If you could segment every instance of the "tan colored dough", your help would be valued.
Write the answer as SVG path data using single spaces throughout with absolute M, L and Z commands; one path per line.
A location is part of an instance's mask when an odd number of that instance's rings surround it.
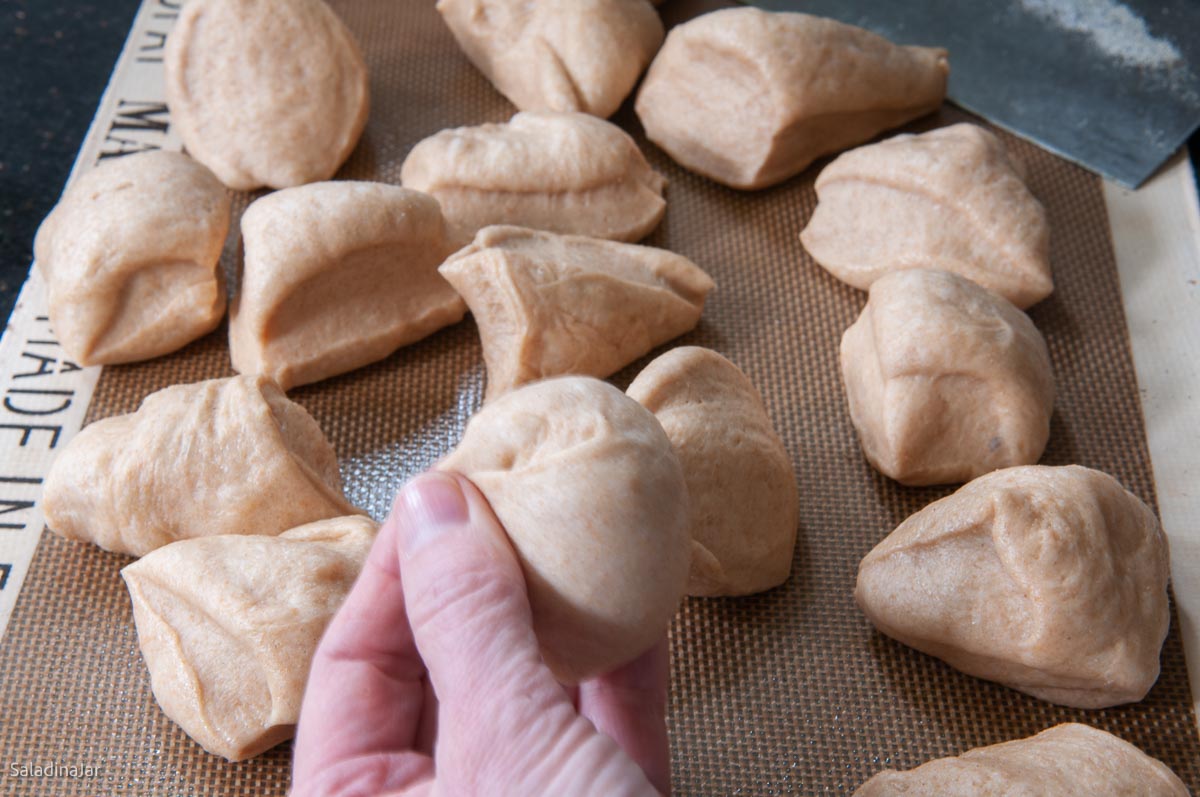
M 363 516 L 346 516 L 315 522 L 272 536 L 221 535 L 180 541 L 156 550 L 120 571 L 130 592 L 139 642 L 157 702 L 169 718 L 209 752 L 235 762 L 255 756 L 293 736 L 312 658 L 323 632 L 351 588 L 369 552 L 377 525 Z
M 45 481 L 42 504 L 48 527 L 66 538 L 91 542 L 111 551 L 139 557 L 176 540 L 225 534 L 277 534 L 304 523 L 357 512 L 343 497 L 335 453 L 306 409 L 288 399 L 272 381 L 262 377 L 237 377 L 169 387 L 148 396 L 135 413 L 100 420 L 84 428 L 57 457 Z
M 690 522 L 693 550 L 688 593 L 695 596 L 744 595 L 768 590 L 786 581 L 790 573 L 797 533 L 799 507 L 796 480 L 790 457 L 772 425 L 757 389 L 738 367 L 714 351 L 698 347 L 678 347 L 650 362 L 629 387 L 626 393 L 654 413 L 666 432 L 682 465 L 690 499 Z
M 490 124 L 445 130 L 415 145 L 402 166 L 403 186 L 435 196 L 458 241 L 467 242 L 484 226 L 515 225 L 556 232 L 627 241 L 640 240 L 658 225 L 665 212 L 664 178 L 650 167 L 630 136 L 613 124 L 582 113 L 524 112 L 516 114 L 508 124 Z
M 360 368 L 463 318 L 466 307 L 455 291 L 438 273 L 438 266 L 452 250 L 437 202 L 429 196 L 392 185 L 362 182 L 327 182 L 281 190 L 253 202 L 241 219 L 244 260 L 240 290 L 231 307 L 230 352 L 235 371 L 270 375 L 284 390 Z
M 1024 739 L 973 749 L 959 756 L 933 760 L 905 773 L 886 769 L 870 779 L 855 792 L 855 797 L 895 797 L 925 795 L 944 797 L 1033 797 L 1038 794 L 1059 797 L 1189 797 L 1189 790 L 1167 766 L 1110 733 L 1077 723 L 1065 723 Z
M 672 29 L 644 79 L 635 106 L 648 137 L 686 168 L 734 188 L 757 189 L 776 184 L 802 171 L 817 157 L 863 143 L 883 131 L 936 110 L 944 98 L 949 67 L 945 50 L 923 47 L 901 47 L 861 28 L 806 14 L 738 8 L 707 13 Z
M 437 9 L 471 62 L 520 110 L 578 111 L 606 118 L 617 110 L 661 45 L 665 33 L 661 21 L 648 0 L 540 0 L 532 4 L 524 0 L 438 0 Z
M 945 272 L 913 269 L 887 273 L 871 285 L 868 302 L 858 320 L 843 334 L 840 362 L 851 417 L 868 461 L 882 473 L 907 485 L 922 485 L 961 482 L 1000 468 L 1037 462 L 1046 444 L 1054 397 L 1054 380 L 1046 343 L 1029 318 L 1012 304 L 964 278 Z
M 609 671 L 637 657 L 663 637 L 684 592 L 690 559 L 687 491 L 680 465 L 661 426 L 647 410 L 609 384 L 588 377 L 561 377 L 525 386 L 489 403 L 470 420 L 460 445 L 437 467 L 465 475 L 482 491 L 510 537 L 524 572 L 543 658 L 561 682 L 572 683 Z
M 367 67 L 356 42 L 335 13 L 321 0 L 189 0 L 170 34 L 165 53 L 166 95 L 173 123 L 190 154 L 208 167 L 229 187 L 243 191 L 261 187 L 283 188 L 331 178 L 353 150 L 365 126 L 369 107 Z
M 1141 700 L 1158 678 L 1160 650 L 1169 624 L 1167 586 L 1169 559 L 1167 541 L 1152 511 L 1109 475 L 1079 466 L 1028 466 L 1002 470 L 979 478 L 907 519 L 861 561 L 855 595 L 859 605 L 880 631 L 974 676 L 998 682 L 1047 701 L 1080 708 L 1102 708 Z
M 218 263 L 230 222 L 230 198 L 222 185 L 206 168 L 182 154 L 154 150 L 107 161 L 74 182 L 42 224 L 35 239 L 35 258 L 47 285 L 49 315 L 59 341 L 72 360 L 82 365 L 123 363 L 153 358 L 175 350 L 216 328 L 225 311 L 225 291 Z
M 927 268 L 955 272 L 1025 308 L 1047 297 L 1053 289 L 1048 252 L 1048 226 L 1044 208 L 1023 184 L 1020 163 L 1007 154 L 998 137 L 978 126 L 964 123 L 918 135 L 902 135 L 842 154 L 822 171 L 815 184 L 820 203 L 800 237 L 807 251 L 835 277 L 863 291 L 889 270 Z
M 515 227 L 494 226 L 482 229 L 471 244 L 446 261 L 440 271 L 466 300 L 479 326 L 488 373 L 487 392 L 488 401 L 521 384 L 556 375 L 571 374 L 607 377 L 657 346 L 692 329 L 698 323 L 707 293 L 714 287 L 711 278 L 688 259 L 665 250 L 578 236 L 564 236 Z

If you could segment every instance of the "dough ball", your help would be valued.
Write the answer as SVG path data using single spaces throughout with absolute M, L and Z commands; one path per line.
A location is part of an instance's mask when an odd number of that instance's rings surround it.
M 757 189 L 776 184 L 802 171 L 817 157 L 865 142 L 879 133 L 936 110 L 944 98 L 949 67 L 945 50 L 923 47 L 902 47 L 860 28 L 807 14 L 766 12 L 755 8 L 733 8 L 705 14 L 672 29 L 644 78 L 635 107 L 648 137 L 684 167 L 736 189 Z
M 685 590 L 690 558 L 687 491 L 681 467 L 661 426 L 649 412 L 611 385 L 589 377 L 563 377 L 530 384 L 490 402 L 469 422 L 462 442 L 438 467 L 465 475 L 482 491 L 510 537 L 525 574 L 537 634 L 544 659 L 560 681 L 570 684 L 613 670 L 649 649 L 664 635 Z
M 946 272 L 915 269 L 887 273 L 871 285 L 866 308 L 841 339 L 840 361 L 851 417 L 866 457 L 877 470 L 906 485 L 922 485 L 962 482 L 999 468 L 1036 463 L 1047 443 L 1054 396 L 1054 379 L 1044 339 L 1027 316 L 1010 303 L 966 279 Z
M 647 0 L 523 0 L 438 0 L 437 9 L 471 62 L 520 110 L 578 111 L 604 118 L 613 115 L 663 42 L 664 30 L 657 14 Z
M 240 288 L 231 308 L 230 351 L 235 371 L 270 376 L 285 390 L 360 368 L 463 318 L 466 308 L 460 297 L 436 269 L 452 249 L 437 202 L 425 194 L 380 183 L 340 181 L 311 184 L 272 193 L 252 203 L 241 219 L 244 260 Z
M 166 715 L 209 752 L 236 762 L 252 757 L 291 737 L 297 721 L 313 655 L 324 630 L 350 590 L 368 554 L 376 532 L 376 523 L 362 516 L 346 516 L 315 522 L 272 536 L 224 535 L 178 541 L 155 551 L 120 571 L 131 596 L 139 644 L 150 674 L 154 696 Z
M 516 114 L 510 122 L 444 130 L 416 144 L 402 166 L 403 186 L 430 194 L 438 200 L 457 241 L 468 243 L 481 228 L 491 225 L 514 225 L 555 232 L 626 241 L 639 241 L 657 226 L 665 213 L 664 178 L 652 169 L 634 142 L 620 127 L 583 113 L 525 112 Z
M 1141 700 L 1158 678 L 1160 650 L 1169 624 L 1167 586 L 1169 566 L 1168 543 L 1152 511 L 1109 475 L 1082 467 L 1026 466 L 984 475 L 910 517 L 861 561 L 855 595 L 859 605 L 880 631 L 974 676 L 998 682 L 1040 699 L 1077 708 L 1102 708 Z
M 842 154 L 822 171 L 816 182 L 819 205 L 800 237 L 807 251 L 835 277 L 863 291 L 889 271 L 913 268 L 937 269 L 960 274 L 1024 309 L 1046 297 L 1053 290 L 1048 253 L 1048 226 L 1043 206 L 1025 187 L 1018 162 L 1009 157 L 998 137 L 977 125 L 959 124 L 920 135 L 902 135 Z
M 343 496 L 335 453 L 312 417 L 265 377 L 235 377 L 169 387 L 149 395 L 135 413 L 103 419 L 84 428 L 57 457 L 45 481 L 42 505 L 48 527 L 66 538 L 91 542 L 111 551 L 139 557 L 177 540 L 224 534 L 274 535 L 308 522 L 357 512 Z
M 1077 723 L 1065 723 L 1024 739 L 972 749 L 960 756 L 934 760 L 907 772 L 883 771 L 871 778 L 855 792 L 855 797 L 901 797 L 907 795 L 938 795 L 942 797 L 1021 797 L 1025 795 L 1075 795 L 1093 797 L 1136 795 L 1143 797 L 1189 797 L 1189 791 L 1169 768 L 1132 745 L 1107 732 Z
M 631 384 L 627 393 L 653 413 L 665 429 L 682 466 L 690 498 L 690 522 L 693 550 L 688 592 L 695 596 L 744 595 L 768 590 L 785 582 L 790 573 L 797 534 L 799 505 L 796 481 L 790 457 L 770 421 L 759 392 L 739 368 L 715 351 L 698 347 L 678 347 L 652 361 Z
M 488 372 L 487 396 L 489 400 L 521 384 L 550 376 L 573 374 L 607 377 L 665 342 L 696 327 L 707 295 L 714 285 L 710 277 L 687 258 L 665 250 L 579 236 L 566 236 L 515 227 L 494 226 L 482 229 L 471 244 L 446 261 L 440 271 L 466 301 L 478 325 Z
M 106 161 L 74 182 L 40 227 L 35 240 L 35 259 L 47 286 L 49 316 L 62 347 L 80 365 L 113 364 L 149 359 L 178 349 L 214 329 L 224 314 L 226 297 L 218 264 L 230 222 L 230 198 L 221 183 L 203 166 L 179 153 L 152 151 Z
M 367 68 L 355 40 L 334 12 L 321 0 L 189 0 L 170 34 L 165 52 L 166 95 L 172 121 L 190 154 L 211 169 L 230 189 L 249 190 L 261 187 L 282 188 L 331 178 L 354 148 L 366 123 L 369 102 Z

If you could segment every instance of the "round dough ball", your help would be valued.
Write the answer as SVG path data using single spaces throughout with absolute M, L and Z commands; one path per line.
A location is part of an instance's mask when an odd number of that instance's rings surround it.
M 865 454 L 875 469 L 906 485 L 924 485 L 963 482 L 1000 468 L 1037 463 L 1047 442 L 1054 395 L 1054 379 L 1044 339 L 1027 316 L 1008 301 L 962 277 L 947 272 L 913 269 L 883 275 L 870 286 L 868 303 L 857 321 L 846 331 L 841 342 L 840 361 L 851 416 Z
M 165 51 L 166 95 L 172 118 L 190 154 L 213 171 L 229 187 L 245 191 L 260 187 L 284 188 L 331 178 L 353 150 L 365 125 L 368 109 L 367 67 L 355 41 L 340 19 L 322 0 L 192 0 L 184 7 Z
M 508 533 L 525 574 L 536 631 L 544 659 L 560 681 L 571 684 L 612 670 L 648 650 L 665 633 L 684 592 L 691 558 L 688 525 L 688 496 L 681 467 L 662 428 L 648 410 L 607 383 L 588 377 L 564 377 L 531 384 L 492 401 L 470 420 L 460 446 L 439 464 L 439 469 L 463 474 L 479 487 Z

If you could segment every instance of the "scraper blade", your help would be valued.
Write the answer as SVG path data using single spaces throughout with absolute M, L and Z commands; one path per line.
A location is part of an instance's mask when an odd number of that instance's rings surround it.
M 1195 0 L 1000 0 L 993 2 L 958 0 L 753 0 L 752 4 L 774 11 L 799 11 L 837 19 L 875 31 L 898 43 L 940 46 L 950 50 L 951 70 L 949 96 L 955 103 L 1074 162 L 1133 188 L 1141 184 L 1163 164 L 1200 124 L 1200 3 Z

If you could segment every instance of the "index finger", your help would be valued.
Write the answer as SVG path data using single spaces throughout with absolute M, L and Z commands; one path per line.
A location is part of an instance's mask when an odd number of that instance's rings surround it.
M 306 780 L 342 761 L 373 754 L 413 750 L 424 704 L 425 668 L 417 652 L 407 618 L 399 568 L 395 523 L 390 516 L 381 528 L 359 576 L 344 603 L 327 628 L 315 654 L 304 699 L 295 746 L 295 779 Z

